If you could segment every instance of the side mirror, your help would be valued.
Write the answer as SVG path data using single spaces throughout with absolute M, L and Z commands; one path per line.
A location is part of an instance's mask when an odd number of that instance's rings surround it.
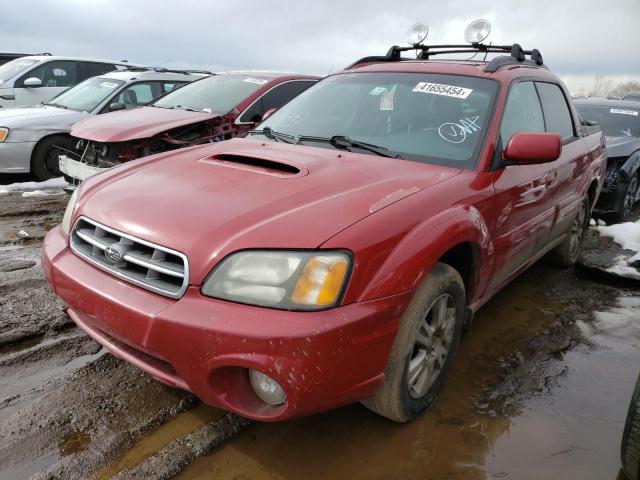
M 23 82 L 23 86 L 29 88 L 33 88 L 42 87 L 42 82 L 39 78 L 35 77 L 31 77 L 27 79 Z
M 518 165 L 533 165 L 551 162 L 559 158 L 562 148 L 562 143 L 560 135 L 553 133 L 535 133 L 523 132 L 514 134 L 509 141 L 502 153 L 503 160 Z
M 262 116 L 260 121 L 264 121 L 268 118 L 276 111 L 277 111 L 277 108 L 274 107 L 267 110 Z
M 124 104 L 125 103 L 116 102 L 109 104 L 109 111 L 113 112 L 114 111 L 124 110 L 126 108 Z

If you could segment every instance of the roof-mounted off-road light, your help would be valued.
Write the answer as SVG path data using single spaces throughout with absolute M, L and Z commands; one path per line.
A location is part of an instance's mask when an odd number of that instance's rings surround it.
M 479 19 L 472 22 L 466 27 L 464 37 L 465 37 L 465 41 L 472 44 L 476 44 L 480 43 L 487 38 L 491 31 L 491 26 L 489 22 L 483 19 Z
M 407 31 L 406 38 L 408 43 L 413 46 L 416 46 L 422 43 L 428 34 L 428 28 L 426 24 L 422 23 L 416 23 Z

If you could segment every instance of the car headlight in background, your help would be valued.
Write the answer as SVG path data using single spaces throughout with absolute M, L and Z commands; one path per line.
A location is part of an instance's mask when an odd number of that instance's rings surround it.
M 292 310 L 315 310 L 328 308 L 336 305 L 344 288 L 351 260 L 350 255 L 343 251 L 256 251 L 237 252 L 227 257 L 213 271 L 205 281 L 201 290 L 203 294 L 211 297 L 248 304 Z
M 9 133 L 9 128 L 4 127 L 0 127 L 0 143 L 4 142 L 7 137 Z
M 65 211 L 63 217 L 61 224 L 61 228 L 64 234 L 68 236 L 70 232 L 71 224 L 73 213 L 77 201 L 78 191 L 76 188 L 71 196 Z

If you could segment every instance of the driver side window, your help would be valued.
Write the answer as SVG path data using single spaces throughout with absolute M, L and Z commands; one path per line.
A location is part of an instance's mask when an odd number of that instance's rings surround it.
M 147 104 L 148 103 L 161 94 L 160 86 L 156 84 L 158 82 L 139 82 L 125 88 L 112 102 L 124 104 L 125 108 L 128 109 Z
M 51 61 L 43 64 L 30 71 L 20 79 L 19 85 L 22 86 L 24 81 L 29 78 L 36 78 L 40 79 L 42 83 L 42 87 L 69 87 L 78 83 L 77 66 L 76 62 L 68 61 Z
M 523 132 L 545 132 L 545 127 L 541 105 L 533 81 L 517 82 L 510 90 L 503 116 L 500 133 L 502 147 L 505 148 L 514 133 Z

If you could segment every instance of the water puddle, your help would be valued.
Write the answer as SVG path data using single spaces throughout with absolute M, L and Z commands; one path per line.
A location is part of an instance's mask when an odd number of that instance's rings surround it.
M 472 329 L 465 337 L 441 395 L 431 411 L 410 424 L 398 425 L 376 416 L 357 404 L 305 419 L 276 424 L 255 424 L 211 454 L 197 459 L 178 478 L 186 479 L 232 478 L 307 479 L 334 478 L 373 479 L 417 478 L 424 479 L 487 479 L 486 459 L 496 452 L 495 446 L 500 439 L 508 437 L 513 422 L 507 417 L 494 417 L 481 413 L 474 402 L 498 374 L 501 356 L 510 354 L 519 343 L 549 327 L 562 307 L 550 297 L 529 277 L 515 282 L 481 310 Z
M 0 345 L 0 355 L 4 355 L 18 352 L 22 351 L 27 350 L 40 344 L 43 339 L 43 335 L 40 335 L 24 340 L 17 342 Z
M 196 407 L 181 413 L 154 430 L 136 442 L 131 448 L 105 468 L 96 473 L 93 480 L 105 480 L 111 478 L 118 473 L 137 465 L 153 454 L 159 451 L 175 439 L 191 433 L 206 424 L 222 417 L 226 412 L 200 403 Z
M 73 432 L 66 436 L 58 445 L 59 450 L 62 457 L 78 453 L 85 450 L 88 446 L 90 442 L 90 436 L 85 432 L 80 431 L 78 432 Z

